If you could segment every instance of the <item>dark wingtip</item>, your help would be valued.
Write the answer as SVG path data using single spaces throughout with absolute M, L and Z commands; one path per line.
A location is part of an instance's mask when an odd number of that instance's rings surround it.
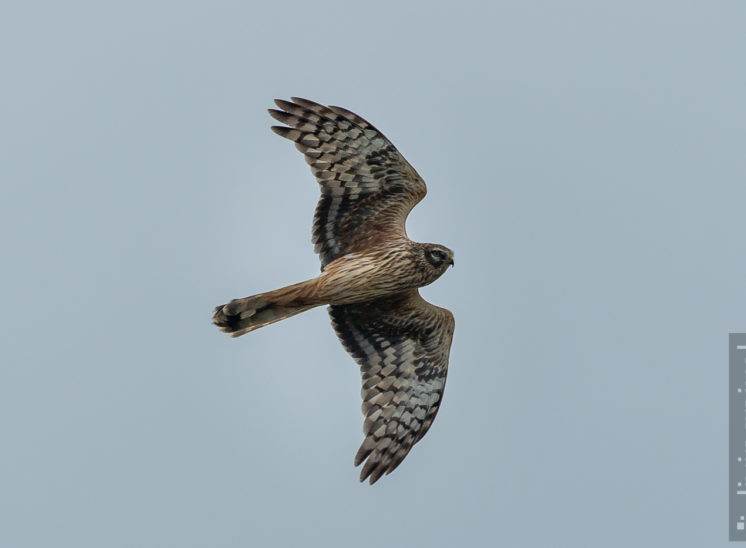
M 307 99 L 298 97 L 291 97 L 291 101 L 297 105 L 305 107 L 323 107 L 323 105 Z
M 274 101 L 275 105 L 281 109 L 286 110 L 289 106 L 291 109 L 294 105 L 288 101 L 283 99 L 274 99 Z
M 271 126 L 271 130 L 282 137 L 286 138 L 293 141 L 297 141 L 300 137 L 301 133 L 299 130 L 288 127 L 282 126 Z

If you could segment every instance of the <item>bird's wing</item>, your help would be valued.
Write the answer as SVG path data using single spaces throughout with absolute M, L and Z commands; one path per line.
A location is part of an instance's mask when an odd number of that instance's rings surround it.
M 339 256 L 364 249 L 377 241 L 406 237 L 405 223 L 408 213 L 426 195 L 426 185 L 414 169 L 383 134 L 362 118 L 343 108 L 333 106 L 327 107 L 301 98 L 292 98 L 292 102 L 274 100 L 280 110 L 269 109 L 270 116 L 290 127 L 272 126 L 274 132 L 295 142 L 297 147 L 304 155 L 321 187 L 321 196 L 315 211 L 312 241 L 324 267 Z
M 357 304 L 329 306 L 329 311 L 335 330 L 344 347 L 360 366 L 362 378 L 362 409 L 365 419 L 363 430 L 365 438 L 355 458 L 355 466 L 365 462 L 360 475 L 361 482 L 370 477 L 371 484 L 392 471 L 400 464 L 415 443 L 421 439 L 430 427 L 438 411 L 445 386 L 449 354 L 454 328 L 454 318 L 450 311 L 437 307 L 423 299 L 415 289 L 394 296 Z

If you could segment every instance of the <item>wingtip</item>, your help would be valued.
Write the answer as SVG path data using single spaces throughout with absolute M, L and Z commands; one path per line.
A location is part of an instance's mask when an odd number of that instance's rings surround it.
M 289 101 L 284 99 L 280 99 L 278 98 L 273 100 L 276 106 L 284 111 L 287 111 L 297 107 L 296 105 Z
M 288 123 L 289 113 L 283 110 L 271 109 L 267 109 L 270 116 L 274 119 L 282 123 Z
M 271 130 L 282 137 L 289 139 L 293 141 L 297 141 L 301 136 L 301 132 L 295 129 L 289 127 L 281 126 L 270 126 Z
M 363 474 L 363 472 L 361 472 L 360 477 L 359 479 L 360 483 L 365 483 L 367 481 L 369 485 L 373 485 L 374 484 L 379 480 L 381 476 L 374 473 Z
M 300 105 L 306 107 L 313 107 L 311 106 L 319 107 L 324 106 L 308 99 L 295 96 L 291 97 L 291 101 L 297 105 Z

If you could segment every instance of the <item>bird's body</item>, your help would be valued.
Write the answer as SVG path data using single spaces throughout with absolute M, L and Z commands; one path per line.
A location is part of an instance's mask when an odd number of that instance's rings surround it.
M 327 265 L 318 278 L 317 287 L 318 294 L 329 304 L 348 304 L 366 301 L 412 289 L 423 287 L 433 282 L 441 273 L 423 265 L 422 257 L 430 244 L 419 244 L 406 240 L 396 242 L 389 242 L 385 245 L 362 252 L 346 254 Z
M 328 305 L 333 325 L 343 345 L 361 366 L 366 437 L 355 459 L 355 465 L 365 462 L 360 478 L 376 482 L 382 474 L 392 472 L 431 425 L 442 397 L 454 324 L 451 312 L 422 300 L 417 289 L 437 280 L 453 262 L 453 253 L 445 246 L 412 242 L 403 227 L 407 214 L 427 193 L 423 180 L 384 136 L 359 116 L 338 107 L 325 107 L 304 99 L 293 98 L 293 102 L 275 101 L 282 110 L 270 110 L 270 114 L 290 127 L 272 127 L 275 132 L 292 140 L 305 155 L 323 191 L 314 218 L 314 244 L 323 264 L 320 276 L 276 290 L 235 300 L 215 308 L 213 322 L 234 337 L 321 305 Z

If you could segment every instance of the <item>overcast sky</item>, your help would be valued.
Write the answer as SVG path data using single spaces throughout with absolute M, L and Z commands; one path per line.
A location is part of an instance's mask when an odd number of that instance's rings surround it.
M 285 546 L 725 547 L 727 542 L 727 333 L 746 330 L 746 161 L 746 3 L 741 1 L 677 2 L 316 2 L 16 2 L 0 15 L 0 247 L 2 251 L 0 337 L 0 543 L 5 547 L 222 547 Z M 269 130 L 272 98 L 295 95 L 346 107 L 368 119 L 388 136 L 428 183 L 429 193 L 408 218 L 409 237 L 454 248 L 457 266 L 421 293 L 426 299 L 455 312 L 456 326 L 445 398 L 434 426 L 396 471 L 372 487 L 360 483 L 352 460 L 362 439 L 358 369 L 336 339 L 322 307 L 232 341 L 209 322 L 214 305 L 312 277 L 319 271 L 309 235 L 318 188 L 299 152 Z

